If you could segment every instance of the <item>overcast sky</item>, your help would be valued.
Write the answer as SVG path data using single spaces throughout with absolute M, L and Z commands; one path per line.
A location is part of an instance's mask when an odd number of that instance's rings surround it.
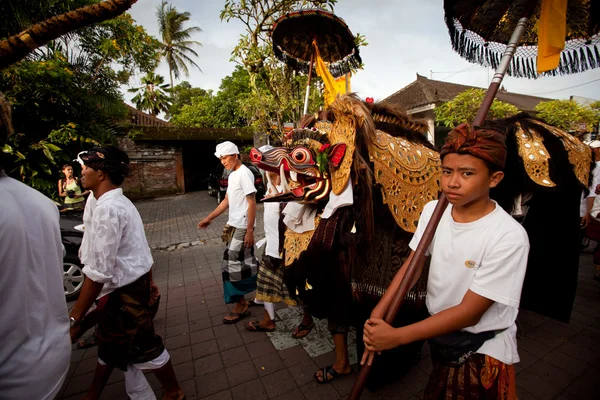
M 415 80 L 417 74 L 438 80 L 483 87 L 487 87 L 493 74 L 491 70 L 469 63 L 458 56 L 452 49 L 443 16 L 442 0 L 339 0 L 334 12 L 346 21 L 352 32 L 364 34 L 369 45 L 360 49 L 365 68 L 352 77 L 352 90 L 357 92 L 362 98 L 373 97 L 377 100 L 387 97 Z M 202 43 L 203 47 L 197 49 L 199 56 L 197 62 L 203 72 L 193 69 L 187 80 L 195 87 L 217 90 L 222 79 L 233 71 L 235 64 L 230 61 L 231 52 L 244 30 L 242 24 L 236 21 L 221 22 L 219 15 L 225 0 L 171 0 L 179 12 L 187 11 L 191 13 L 191 25 L 198 26 L 203 30 L 193 38 Z M 503 84 L 508 91 L 551 98 L 565 99 L 572 95 L 600 99 L 600 68 L 575 75 L 543 78 L 534 80 L 505 77 Z M 130 15 L 151 34 L 158 37 L 156 10 L 161 0 L 139 0 L 130 10 Z M 163 63 L 157 71 L 168 79 L 168 68 Z M 133 79 L 131 85 L 137 85 L 140 79 Z M 133 94 L 125 93 L 126 99 L 130 99 Z

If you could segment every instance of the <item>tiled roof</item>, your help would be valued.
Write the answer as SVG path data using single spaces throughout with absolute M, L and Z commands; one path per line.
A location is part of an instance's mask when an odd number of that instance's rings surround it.
M 417 80 L 396 92 L 383 100 L 385 102 L 399 104 L 408 110 L 434 103 L 437 105 L 444 102 L 450 101 L 460 93 L 466 90 L 478 87 L 433 80 L 417 74 Z M 496 97 L 501 101 L 512 104 L 522 111 L 529 112 L 533 112 L 536 105 L 543 101 L 553 100 L 551 99 L 514 93 L 501 90 Z

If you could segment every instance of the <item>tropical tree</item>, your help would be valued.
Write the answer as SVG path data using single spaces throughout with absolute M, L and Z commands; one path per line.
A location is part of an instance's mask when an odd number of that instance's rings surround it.
M 142 86 L 130 89 L 128 91 L 137 94 L 132 98 L 132 102 L 136 105 L 137 109 L 148 112 L 152 115 L 156 116 L 161 112 L 167 113 L 171 104 L 171 100 L 168 94 L 170 90 L 168 87 L 169 85 L 164 83 L 164 77 L 163 77 L 152 72 L 148 72 L 141 80 Z
M 301 108 L 306 80 L 306 76 L 299 76 L 286 65 L 282 65 L 273 53 L 271 41 L 268 35 L 276 19 L 288 12 L 304 7 L 312 7 L 332 9 L 338 0 L 283 0 L 279 1 L 263 0 L 226 0 L 220 16 L 222 21 L 239 20 L 245 27 L 245 32 L 232 52 L 232 60 L 248 71 L 252 90 L 245 103 L 247 119 L 258 131 L 270 131 L 274 123 L 282 133 L 284 123 L 296 121 L 301 118 Z M 314 79 L 310 104 L 316 109 L 323 103 L 315 84 L 320 80 Z M 363 36 L 357 35 L 358 44 L 364 44 Z
M 159 26 L 159 31 L 162 39 L 161 46 L 161 53 L 168 65 L 170 78 L 170 87 L 173 88 L 173 78 L 178 79 L 182 71 L 187 76 L 189 76 L 188 64 L 197 68 L 201 71 L 200 67 L 196 63 L 189 55 L 198 56 L 197 52 L 192 48 L 195 46 L 201 46 L 201 42 L 190 40 L 192 35 L 202 31 L 199 27 L 194 26 L 185 28 L 185 24 L 190 20 L 190 12 L 179 13 L 176 9 L 164 0 L 157 9 L 157 15 Z
M 30 21 L 41 21 L 32 26 L 29 26 L 21 32 L 10 32 L 12 36 L 0 41 L 0 69 L 19 61 L 36 49 L 66 34 L 87 26 L 117 17 L 131 7 L 138 0 L 108 0 L 89 5 L 90 1 L 77 0 L 72 2 L 65 1 L 49 2 L 41 2 L 47 4 L 40 8 L 49 13 L 41 14 L 34 10 L 40 7 L 40 2 L 30 0 L 5 0 L 0 2 L 7 12 L 2 13 L 3 20 L 9 20 L 15 15 L 18 23 L 4 28 L 5 32 L 18 27 L 22 27 Z M 68 11 L 73 4 L 86 6 Z M 57 3 L 62 7 L 57 7 L 58 12 L 53 10 L 52 3 Z
M 443 104 L 435 109 L 436 122 L 440 125 L 444 125 L 448 127 L 453 128 L 463 122 L 472 122 L 476 115 L 485 96 L 485 91 L 481 89 L 472 88 L 474 89 L 468 89 L 460 93 L 452 100 Z M 513 105 L 494 99 L 487 116 L 488 119 L 494 119 L 510 117 L 519 113 L 519 110 Z
M 553 101 L 541 102 L 534 108 L 538 112 L 537 116 L 550 124 L 567 131 L 583 133 L 593 131 L 600 121 L 598 112 L 592 106 L 596 106 L 595 102 L 589 107 L 581 105 L 573 100 L 551 100 Z
M 192 99 L 198 97 L 211 96 L 210 91 L 200 88 L 190 86 L 192 85 L 187 81 L 183 81 L 170 90 L 171 98 L 172 103 L 170 107 L 167 115 L 169 118 L 175 115 L 179 114 L 183 106 L 192 104 Z

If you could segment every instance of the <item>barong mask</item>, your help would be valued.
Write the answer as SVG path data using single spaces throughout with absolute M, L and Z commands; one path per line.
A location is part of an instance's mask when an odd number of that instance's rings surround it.
M 259 169 L 280 174 L 283 193 L 270 195 L 264 198 L 264 202 L 297 202 L 307 204 L 318 203 L 328 198 L 332 188 L 332 172 L 339 168 L 345 156 L 347 148 L 345 143 L 330 144 L 328 135 L 331 128 L 330 122 L 318 122 L 313 129 L 295 129 L 286 138 L 284 146 L 273 148 L 263 152 L 253 148 L 250 153 L 250 159 Z

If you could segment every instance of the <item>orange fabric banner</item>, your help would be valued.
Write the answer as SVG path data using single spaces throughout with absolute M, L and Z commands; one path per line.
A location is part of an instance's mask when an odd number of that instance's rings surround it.
M 566 31 L 566 22 L 567 0 L 542 0 L 538 31 L 538 43 L 537 72 L 540 73 L 558 68 L 560 60 L 560 54 L 565 45 Z
M 333 78 L 320 54 L 317 44 L 313 40 L 313 44 L 315 53 L 315 68 L 316 74 L 324 81 L 324 102 L 326 107 L 333 102 L 338 94 L 342 94 L 346 93 L 346 75 L 336 79 Z M 348 76 L 348 85 L 349 87 L 349 78 Z M 350 91 L 348 87 L 348 93 Z

